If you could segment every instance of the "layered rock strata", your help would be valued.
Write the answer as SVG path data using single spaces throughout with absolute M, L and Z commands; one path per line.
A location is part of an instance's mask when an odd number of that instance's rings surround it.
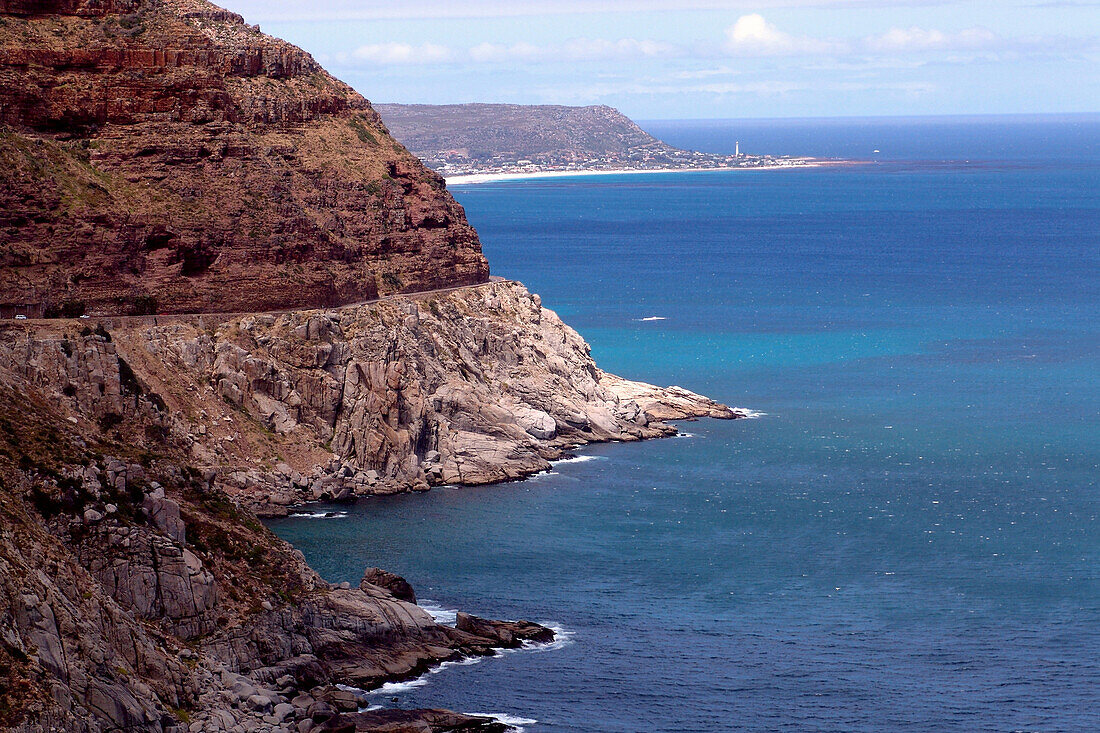
M 186 316 L 95 321 L 9 322 L 0 329 L 0 364 L 43 388 L 55 406 L 72 420 L 105 427 L 120 438 L 122 417 L 146 432 L 181 446 L 192 463 L 211 475 L 221 488 L 263 514 L 280 514 L 297 503 L 421 489 L 440 484 L 479 484 L 516 479 L 545 469 L 567 449 L 590 442 L 638 440 L 675 434 L 667 420 L 700 417 L 732 418 L 743 414 L 681 388 L 664 389 L 607 374 L 596 366 L 583 339 L 520 284 L 504 281 L 441 293 L 402 297 L 346 308 L 216 318 Z
M 0 220 L 0 316 L 253 311 L 337 305 L 368 300 L 383 294 L 485 282 L 489 272 L 476 234 L 438 176 L 392 139 L 367 100 L 326 73 L 305 51 L 265 35 L 235 15 L 202 0 L 54 0 L 47 2 L 0 1 Z

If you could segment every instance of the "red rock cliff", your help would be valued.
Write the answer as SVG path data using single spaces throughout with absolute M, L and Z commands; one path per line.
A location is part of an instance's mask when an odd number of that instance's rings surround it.
M 393 140 L 366 99 L 326 73 L 307 53 L 245 24 L 241 17 L 200 0 L 0 0 L 0 316 L 49 314 L 250 311 L 347 304 L 387 294 L 485 282 L 489 273 L 477 236 L 439 178 Z

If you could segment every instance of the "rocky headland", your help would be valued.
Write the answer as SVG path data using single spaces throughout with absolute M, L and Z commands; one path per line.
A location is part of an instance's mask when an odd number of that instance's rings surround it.
M 553 631 L 528 621 L 489 621 L 461 613 L 454 627 L 438 623 L 415 603 L 415 588 L 385 570 L 367 568 L 359 586 L 329 584 L 257 520 L 309 502 L 516 479 L 545 469 L 571 447 L 592 441 L 651 439 L 676 432 L 667 420 L 741 414 L 691 392 L 628 381 L 598 369 L 581 337 L 520 284 L 490 278 L 476 235 L 438 177 L 392 139 L 367 101 L 323 72 L 308 55 L 202 0 L 0 0 L 0 494 L 0 727 L 18 731 L 500 731 L 498 721 L 439 710 L 367 710 L 356 691 L 415 676 L 443 661 L 553 639 Z
M 5 322 L 0 327 L 0 368 L 31 385 L 74 427 L 141 445 L 153 434 L 161 445 L 173 445 L 227 494 L 259 515 L 280 515 L 299 503 L 419 490 L 442 484 L 481 484 L 512 480 L 544 470 L 567 449 L 590 442 L 630 441 L 676 434 L 666 421 L 702 417 L 733 418 L 743 414 L 681 388 L 660 388 L 607 374 L 596 366 L 583 339 L 519 283 L 496 280 L 485 285 L 397 297 L 343 308 L 235 315 L 217 314 Z
M 823 163 L 815 159 L 761 154 L 717 154 L 676 148 L 650 135 L 620 111 L 605 105 L 590 106 L 532 105 L 471 103 L 443 105 L 379 104 L 375 106 L 393 135 L 434 170 L 457 182 L 472 182 L 485 176 L 511 176 L 535 174 L 727 169 L 796 166 Z

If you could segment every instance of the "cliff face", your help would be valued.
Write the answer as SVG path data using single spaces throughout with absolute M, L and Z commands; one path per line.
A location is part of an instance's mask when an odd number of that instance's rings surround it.
M 441 711 L 358 711 L 362 699 L 337 684 L 367 688 L 416 674 L 439 661 L 552 638 L 552 631 L 526 622 L 495 622 L 459 614 L 455 627 L 440 625 L 415 603 L 407 582 L 370 568 L 358 588 L 329 585 L 255 519 L 305 501 L 506 480 L 544 469 L 567 448 L 591 441 L 643 439 L 676 432 L 662 420 L 740 414 L 685 390 L 630 382 L 597 369 L 583 340 L 518 283 L 491 281 L 475 234 L 437 177 L 391 139 L 366 101 L 322 71 L 309 56 L 201 0 L 0 0 L 0 727 L 20 731 L 441 731 L 502 731 L 498 722 Z M 12 320 L 17 313 L 93 317 Z
M 218 484 L 263 513 L 282 513 L 288 505 L 305 501 L 409 490 L 447 483 L 477 484 L 517 478 L 544 469 L 567 448 L 587 442 L 652 438 L 676 432 L 661 420 L 706 416 L 729 418 L 740 414 L 685 390 L 657 388 L 608 375 L 597 368 L 583 339 L 517 283 L 498 282 L 441 293 L 402 297 L 347 308 L 228 317 L 192 316 L 57 322 L 55 326 L 8 324 L 0 333 L 0 365 L 42 388 L 56 408 L 74 420 L 109 426 L 132 417 L 132 429 L 154 429 L 180 443 L 196 466 L 216 471 Z M 111 337 L 110 343 L 90 330 L 89 322 Z M 153 409 L 136 397 L 153 394 Z
M 309 569 L 302 558 L 219 492 L 211 478 L 189 464 L 177 441 L 154 439 L 164 420 L 154 396 L 134 393 L 132 378 L 103 336 L 91 335 L 68 343 L 77 360 L 70 376 L 89 375 L 121 410 L 111 428 L 66 418 L 50 406 L 56 401 L 6 369 L 0 369 L 0 723 L 5 730 L 69 731 L 146 730 L 151 731 L 304 730 L 374 730 L 387 722 L 353 715 L 359 706 L 355 696 L 331 686 L 337 682 L 367 687 L 422 671 L 430 664 L 456 656 L 491 653 L 492 648 L 546 637 L 548 630 L 532 625 L 467 623 L 466 630 L 437 625 L 424 610 L 365 580 L 358 588 L 330 586 Z M 495 722 L 427 711 L 407 711 L 405 723 L 419 721 L 417 730 L 501 730 Z M 138 428 L 147 436 L 139 442 L 117 438 Z
M 690 392 L 626 381 L 598 370 L 581 338 L 517 283 L 495 282 L 442 294 L 399 296 L 368 305 L 277 314 L 6 322 L 0 330 L 0 665 L 0 723 L 21 730 L 101 731 L 121 728 L 160 731 L 254 729 L 286 730 L 307 718 L 331 730 L 500 730 L 499 724 L 436 711 L 351 714 L 359 705 L 333 683 L 369 687 L 424 670 L 430 663 L 550 636 L 543 627 L 462 618 L 457 628 L 440 625 L 410 600 L 407 583 L 371 569 L 358 589 L 331 586 L 306 566 L 302 557 L 259 525 L 247 506 L 276 514 L 297 501 L 406 490 L 451 481 L 474 483 L 517 477 L 543 468 L 566 447 L 593 440 L 631 440 L 674 433 L 661 419 L 695 416 L 736 417 L 738 413 Z
M 366 99 L 324 72 L 306 52 L 263 34 L 237 16 L 200 0 L 7 0 L 0 4 L 0 243 L 0 315 L 27 314 L 235 312 L 346 304 L 389 293 L 485 282 L 489 272 L 476 235 L 438 177 L 392 139 Z

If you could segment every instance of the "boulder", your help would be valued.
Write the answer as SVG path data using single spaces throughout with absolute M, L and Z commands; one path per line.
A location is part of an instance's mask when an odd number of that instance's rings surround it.
M 366 585 L 374 586 L 385 590 L 399 600 L 416 603 L 416 597 L 413 587 L 403 578 L 393 573 L 374 567 L 369 567 L 365 571 L 360 584 L 361 590 Z
M 546 643 L 554 640 L 555 634 L 553 630 L 529 621 L 502 621 L 485 619 L 459 611 L 456 617 L 456 630 L 489 639 L 504 647 L 512 648 L 520 646 L 524 641 Z

